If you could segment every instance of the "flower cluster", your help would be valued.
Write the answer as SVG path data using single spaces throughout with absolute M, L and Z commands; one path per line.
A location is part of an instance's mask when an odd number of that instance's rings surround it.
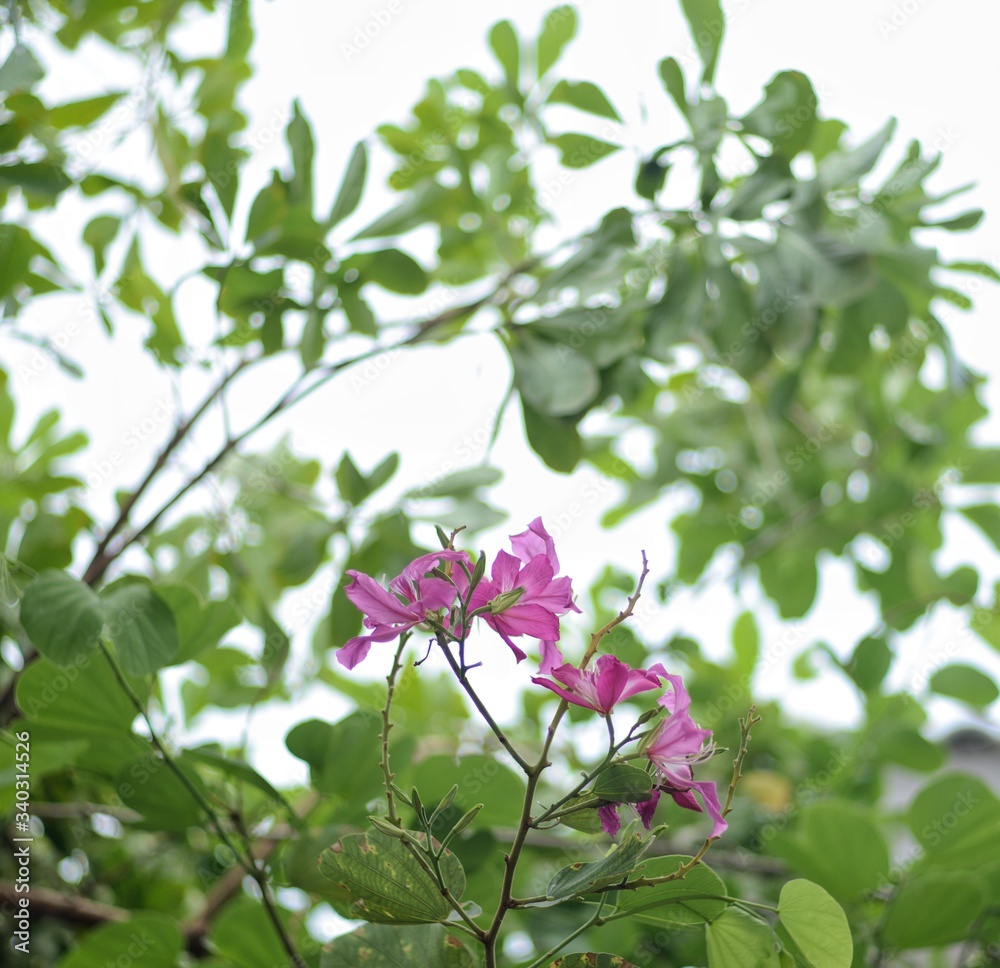
M 557 644 L 560 636 L 559 617 L 580 609 L 574 604 L 571 578 L 558 575 L 560 567 L 553 540 L 537 517 L 524 532 L 511 536 L 511 552 L 499 551 L 486 578 L 484 561 L 477 564 L 467 552 L 448 549 L 419 556 L 385 587 L 369 576 L 349 569 L 350 581 L 345 590 L 347 598 L 363 613 L 367 634 L 353 637 L 336 653 L 339 662 L 351 670 L 366 657 L 373 643 L 391 641 L 415 628 L 432 634 L 444 649 L 454 642 L 463 647 L 474 617 L 495 631 L 521 662 L 527 655 L 512 639 L 528 635 L 539 640 L 539 674 L 531 680 L 569 702 L 610 718 L 616 704 L 667 683 L 668 691 L 657 701 L 669 714 L 641 739 L 639 750 L 655 780 L 649 799 L 631 806 L 648 830 L 662 793 L 669 795 L 680 807 L 707 813 L 714 822 L 711 837 L 719 837 L 727 828 L 713 781 L 695 781 L 693 768 L 715 755 L 710 731 L 696 726 L 689 713 L 690 698 L 679 676 L 669 674 L 660 663 L 645 669 L 634 669 L 611 654 L 600 655 L 591 670 L 565 662 Z M 598 810 L 604 831 L 613 835 L 620 829 L 619 804 L 609 802 Z

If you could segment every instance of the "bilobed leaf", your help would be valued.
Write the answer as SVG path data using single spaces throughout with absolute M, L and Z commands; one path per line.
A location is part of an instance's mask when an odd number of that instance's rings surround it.
M 452 908 L 433 878 L 424 870 L 403 841 L 373 830 L 366 833 L 345 836 L 320 855 L 320 870 L 333 884 L 349 917 L 362 918 L 372 923 L 401 924 L 429 923 L 447 920 Z M 439 862 L 442 879 L 455 898 L 460 899 L 465 889 L 465 875 L 461 864 L 450 850 L 445 850 Z
M 603 800 L 611 802 L 634 803 L 645 801 L 650 798 L 652 787 L 652 777 L 643 770 L 622 763 L 612 765 L 599 774 L 592 787 L 592 793 Z
M 904 883 L 892 898 L 883 928 L 883 935 L 887 943 L 902 948 L 919 948 L 942 945 L 960 941 L 967 937 L 968 928 L 978 915 L 989 895 L 986 881 L 970 872 L 954 872 L 926 873 Z
M 725 896 L 727 892 L 723 882 L 706 864 L 698 864 L 683 878 L 652 887 L 620 892 L 617 901 L 617 911 L 629 911 L 631 920 L 653 925 L 701 924 L 719 917 L 726 907 L 726 901 L 704 895 Z M 669 875 L 692 858 L 682 855 L 669 855 L 650 859 L 644 862 L 643 877 L 653 878 Z
M 369 495 L 367 482 L 354 463 L 349 454 L 345 453 L 335 473 L 335 477 L 339 493 L 344 500 L 353 505 L 359 504 Z
M 180 646 L 177 624 L 170 607 L 149 584 L 142 580 L 126 579 L 111 586 L 101 594 L 105 622 L 109 637 L 114 643 L 119 660 L 126 672 L 137 676 L 150 675 L 171 663 Z
M 896 124 L 895 119 L 891 119 L 881 130 L 855 149 L 839 149 L 824 157 L 818 167 L 818 178 L 825 191 L 856 184 L 859 178 L 872 169 L 893 135 Z
M 1000 801 L 980 778 L 967 773 L 954 772 L 933 779 L 914 798 L 907 816 L 908 825 L 931 863 L 957 867 L 975 867 L 994 856 L 992 846 L 1000 840 Z
M 772 143 L 774 152 L 790 159 L 809 144 L 816 114 L 817 98 L 808 77 L 797 71 L 782 71 L 766 85 L 764 99 L 741 120 L 744 129 L 765 138 Z
M 567 43 L 574 37 L 577 27 L 576 13 L 571 5 L 565 5 L 553 9 L 546 14 L 537 43 L 536 68 L 537 77 L 541 78 L 553 65 L 558 59 Z
M 954 698 L 976 708 L 984 708 L 994 702 L 1000 695 L 1000 690 L 994 680 L 979 670 L 970 666 L 961 664 L 951 664 L 936 671 L 932 676 L 929 683 L 930 689 L 937 694 Z
M 547 99 L 548 103 L 566 104 L 589 113 L 616 121 L 621 121 L 620 117 L 601 89 L 591 82 L 573 82 L 562 80 L 554 88 Z
M 779 968 L 778 952 L 773 933 L 767 924 L 733 907 L 729 907 L 718 918 L 706 927 L 706 934 L 709 968 Z
M 352 213 L 357 208 L 362 196 L 367 167 L 367 154 L 364 142 L 358 142 L 354 148 L 334 203 L 326 223 L 326 228 L 332 228 Z
M 719 52 L 725 28 L 725 19 L 719 0 L 681 0 L 681 5 L 700 58 L 704 66 L 703 81 L 710 84 L 713 79 Z
M 620 146 L 587 135 L 576 133 L 566 133 L 549 138 L 550 142 L 558 148 L 561 154 L 560 163 L 567 168 L 578 169 L 584 168 L 599 161 L 620 149 Z
M 101 601 L 89 586 L 62 572 L 45 571 L 26 590 L 21 602 L 20 621 L 38 652 L 58 665 L 68 666 L 78 658 L 95 651 L 105 619 Z
M 787 882 L 782 888 L 779 899 L 779 920 L 797 946 L 810 968 L 850 968 L 853 957 L 853 946 L 851 932 L 844 912 L 834 899 L 819 886 L 807 880 L 799 879 Z
M 519 43 L 517 35 L 510 21 L 504 20 L 495 24 L 491 29 L 488 36 L 489 45 L 504 71 L 508 86 L 515 92 L 519 90 L 520 58 Z
M 441 925 L 418 925 L 403 927 L 368 924 L 349 934 L 337 937 L 323 952 L 319 968 L 400 968 L 411 965 L 423 968 L 474 968 L 476 961 L 471 951 Z
M 576 863 L 563 868 L 554 875 L 547 888 L 547 897 L 553 900 L 560 900 L 589 893 L 599 888 L 619 883 L 638 870 L 637 863 L 655 839 L 655 834 L 643 836 L 638 833 L 624 834 L 621 843 L 614 845 L 602 859 L 594 862 Z

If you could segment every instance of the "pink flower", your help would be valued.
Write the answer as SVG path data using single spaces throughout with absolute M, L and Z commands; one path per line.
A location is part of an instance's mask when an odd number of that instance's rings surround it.
M 489 608 L 479 616 L 502 637 L 520 662 L 527 654 L 510 640 L 526 634 L 542 640 L 543 671 L 550 671 L 559 655 L 555 642 L 560 637 L 558 616 L 570 611 L 579 611 L 572 599 L 571 578 L 555 576 L 559 566 L 552 538 L 545 530 L 540 517 L 536 518 L 526 531 L 510 537 L 514 555 L 500 550 L 492 566 L 490 579 L 483 579 L 473 592 L 469 605 L 469 612 Z M 455 574 L 460 586 L 464 579 Z
M 469 560 L 465 552 L 443 550 L 420 556 L 404 568 L 400 575 L 390 581 L 389 591 L 369 576 L 353 570 L 347 570 L 352 579 L 345 590 L 348 599 L 365 614 L 364 626 L 372 630 L 370 634 L 351 638 L 337 653 L 337 661 L 351 670 L 365 658 L 373 642 L 390 641 L 426 619 L 428 614 L 448 608 L 454 603 L 458 590 L 452 581 L 427 574 L 443 562 Z
M 711 758 L 714 754 L 714 746 L 711 742 L 711 730 L 697 728 L 689 713 L 690 698 L 679 676 L 665 675 L 672 689 L 658 701 L 672 713 L 657 729 L 643 750 L 659 774 L 658 790 L 667 793 L 682 807 L 700 812 L 707 812 L 714 821 L 711 837 L 719 837 L 729 827 L 723 817 L 714 781 L 694 781 L 693 767 Z M 701 805 L 695 795 L 701 798 Z
M 600 655 L 593 670 L 581 670 L 570 664 L 562 664 L 550 672 L 556 681 L 534 676 L 531 681 L 551 690 L 569 702 L 597 711 L 603 716 L 609 715 L 615 704 L 641 692 L 660 687 L 660 678 L 668 675 L 661 664 L 654 665 L 650 670 L 632 669 L 612 654 Z

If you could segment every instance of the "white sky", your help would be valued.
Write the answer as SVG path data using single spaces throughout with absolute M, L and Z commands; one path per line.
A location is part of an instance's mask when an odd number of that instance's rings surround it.
M 737 115 L 756 103 L 766 82 L 780 69 L 801 69 L 812 79 L 824 114 L 846 120 L 857 142 L 876 131 L 891 114 L 901 122 L 887 165 L 896 163 L 910 137 L 945 150 L 943 168 L 930 184 L 943 189 L 975 180 L 979 187 L 946 209 L 1000 211 L 997 171 L 1000 131 L 991 121 L 998 79 L 996 6 L 990 0 L 879 2 L 847 0 L 833 7 L 778 0 L 741 0 L 724 4 L 729 20 L 716 83 Z M 321 207 L 333 197 L 353 144 L 383 122 L 404 122 L 430 76 L 466 66 L 496 72 L 484 38 L 492 21 L 507 15 L 524 34 L 534 35 L 546 7 L 524 0 L 502 6 L 447 3 L 442 0 L 396 0 L 395 12 L 363 51 L 351 51 L 356 34 L 387 2 L 254 1 L 256 73 L 241 95 L 250 117 L 245 143 L 255 151 L 249 181 L 262 185 L 270 167 L 286 163 L 282 133 L 293 97 L 300 97 L 319 142 L 317 189 Z M 393 358 L 378 376 L 359 389 L 349 377 L 323 391 L 258 440 L 261 448 L 288 432 L 296 452 L 335 465 L 345 447 L 368 469 L 392 448 L 402 451 L 401 488 L 440 474 L 445 464 L 474 465 L 510 372 L 497 342 L 477 336 L 445 348 L 422 349 Z M 31 363 L 31 350 L 7 339 L 0 350 L 24 409 L 17 427 L 26 429 L 29 415 L 58 403 L 71 425 L 85 427 L 94 440 L 81 471 L 96 474 L 93 499 L 103 521 L 110 520 L 113 491 L 137 481 L 157 446 L 172 429 L 162 401 L 195 401 L 205 380 L 194 374 L 175 387 L 171 377 L 138 359 L 142 330 L 123 327 L 113 345 L 77 301 L 52 300 L 29 319 L 50 334 L 67 333 L 69 354 L 88 370 L 85 383 L 70 380 L 52 366 L 18 377 L 18 365 Z M 674 549 L 663 508 L 637 515 L 611 533 L 596 525 L 616 491 L 586 467 L 569 478 L 548 473 L 523 444 L 518 406 L 509 410 L 492 461 L 507 473 L 492 497 L 510 516 L 508 525 L 480 541 L 491 552 L 538 513 L 559 533 L 559 556 L 581 592 L 608 560 L 634 569 L 645 547 L 657 578 L 671 568 Z M 644 629 L 653 643 L 678 628 L 702 640 L 709 655 L 725 655 L 733 616 L 751 606 L 764 626 L 767 671 L 758 684 L 762 695 L 782 695 L 790 713 L 847 724 L 858 711 L 849 687 L 830 675 L 808 683 L 792 681 L 784 669 L 807 642 L 823 638 L 842 655 L 876 622 L 876 608 L 853 591 L 847 568 L 824 568 L 820 602 L 804 624 L 784 631 L 750 585 L 739 605 L 719 582 L 697 598 L 679 597 L 663 610 L 647 598 Z M 696 62 L 676 3 L 590 1 L 578 4 L 581 30 L 556 69 L 560 76 L 597 82 L 627 122 L 616 133 L 627 143 L 651 149 L 679 137 L 679 122 L 657 80 L 656 63 L 669 53 L 679 58 L 691 84 Z M 634 153 L 626 150 L 574 176 L 555 204 L 561 234 L 577 233 L 627 196 L 634 173 Z M 289 707 L 258 714 L 250 733 L 254 759 L 272 780 L 305 779 L 305 767 L 284 752 L 283 735 L 292 724 L 313 715 L 333 719 L 348 708 L 325 689 L 313 688 Z M 963 629 L 956 612 L 910 635 L 894 678 L 904 685 L 957 653 L 1000 671 L 999 658 Z M 994 411 L 1000 404 L 996 288 L 984 286 L 975 295 L 977 312 L 950 316 L 959 354 L 992 376 L 985 398 Z M 71 74 L 53 73 L 45 89 L 52 99 L 69 99 L 106 86 L 122 87 L 120 69 L 93 48 Z M 994 216 L 973 232 L 936 239 L 948 256 L 1000 262 L 1000 223 Z M 249 422 L 294 370 L 279 364 L 232 399 L 234 423 Z M 996 558 L 971 528 L 950 523 L 942 562 L 988 562 L 993 578 L 1000 577 Z M 393 202 L 384 185 L 387 157 L 376 154 L 363 206 L 335 238 L 345 239 Z M 204 344 L 212 338 L 203 301 L 210 288 L 191 283 L 180 291 L 177 312 L 189 336 Z M 197 253 L 164 235 L 150 241 L 158 277 L 167 283 L 194 263 Z M 511 686 L 528 680 L 500 645 L 503 673 L 490 669 L 488 690 L 501 711 L 516 709 Z M 292 619 L 313 597 L 322 580 L 291 595 L 284 609 L 300 656 L 307 650 L 309 627 Z M 68 252 L 66 224 L 83 214 L 71 202 L 43 224 L 43 237 Z M 200 23 L 187 32 L 191 48 L 212 52 L 222 32 Z M 213 716 L 200 722 L 197 736 L 238 735 L 240 726 Z M 948 701 L 932 701 L 937 723 L 968 721 L 969 714 Z M 113 159 L 124 168 L 141 172 L 142 150 L 125 147 Z M 156 425 L 147 439 L 133 443 L 128 428 L 146 418 Z M 441 373 L 448 375 L 441 403 L 422 408 Z M 195 467 L 211 436 L 183 454 L 185 466 Z M 552 158 L 538 168 L 543 189 L 559 171 Z M 101 465 L 115 449 L 124 453 L 122 463 L 104 476 Z M 437 309 L 430 294 L 406 315 L 422 316 Z M 996 443 L 1000 424 L 995 416 L 979 435 Z M 384 676 L 381 662 L 371 658 L 362 668 Z M 414 252 L 427 251 L 418 232 Z

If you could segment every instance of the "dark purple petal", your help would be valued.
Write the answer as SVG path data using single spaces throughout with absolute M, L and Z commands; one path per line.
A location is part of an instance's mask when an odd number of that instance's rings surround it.
M 601 821 L 604 832 L 614 837 L 621 827 L 621 823 L 617 809 L 617 804 L 608 804 L 598 808 L 598 815 Z
M 660 789 L 653 789 L 650 799 L 637 803 L 635 807 L 639 817 L 646 830 L 650 829 L 652 819 L 657 807 L 661 794 Z

